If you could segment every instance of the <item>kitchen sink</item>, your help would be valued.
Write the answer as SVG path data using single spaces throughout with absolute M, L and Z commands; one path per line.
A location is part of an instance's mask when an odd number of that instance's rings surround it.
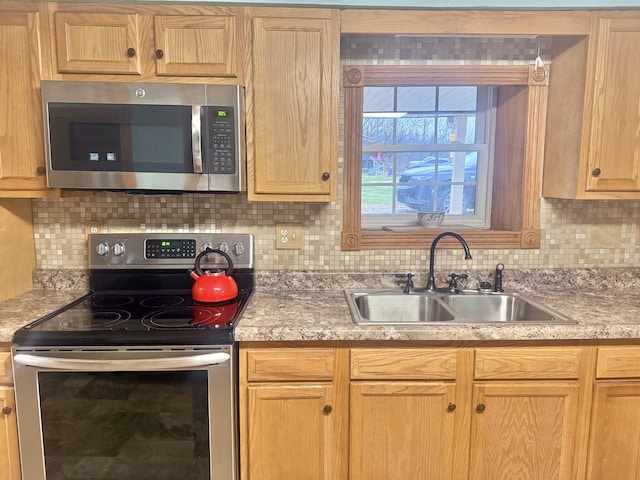
M 346 289 L 345 294 L 354 323 L 361 325 L 420 325 L 485 324 L 575 324 L 575 321 L 516 292 L 493 293 L 480 293 L 476 291 L 464 291 L 458 294 L 450 294 L 423 292 L 404 294 L 394 290 L 366 289 Z
M 357 323 L 386 324 L 411 324 L 450 321 L 454 319 L 453 313 L 441 302 L 435 297 L 423 295 L 408 295 L 395 293 L 354 294 L 352 298 L 355 304 L 358 316 L 363 321 Z

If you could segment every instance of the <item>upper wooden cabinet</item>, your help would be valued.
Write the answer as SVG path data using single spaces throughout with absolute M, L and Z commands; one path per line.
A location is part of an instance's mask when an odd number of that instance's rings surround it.
M 247 94 L 248 170 L 248 195 L 250 200 L 281 201 L 313 201 L 326 202 L 335 200 L 337 196 L 338 116 L 339 38 L 339 15 L 337 10 L 303 9 L 249 8 L 248 34 L 250 41 Z
M 0 56 L 2 63 L 0 76 L 0 197 L 40 197 L 49 195 L 46 184 L 42 111 L 40 91 L 40 81 L 44 65 L 48 59 L 47 52 L 43 50 L 41 42 L 43 17 L 40 6 L 29 5 L 17 6 L 9 4 L 0 4 Z
M 55 28 L 57 69 L 61 73 L 92 73 L 141 74 L 140 53 L 140 31 L 138 14 L 67 12 L 54 12 Z
M 594 12 L 589 37 L 568 37 L 554 40 L 553 65 L 549 89 L 543 196 L 565 198 L 602 199 L 640 199 L 640 109 L 640 84 L 637 79 L 640 75 L 640 12 Z
M 113 80 L 130 80 L 133 75 L 136 80 L 163 81 L 156 77 L 208 77 L 207 81 L 218 78 L 220 83 L 243 83 L 240 29 L 242 25 L 242 10 L 228 7 L 160 7 L 103 5 L 97 6 L 64 4 L 52 9 L 52 43 L 55 47 L 55 58 L 54 75 L 110 75 L 127 76 Z

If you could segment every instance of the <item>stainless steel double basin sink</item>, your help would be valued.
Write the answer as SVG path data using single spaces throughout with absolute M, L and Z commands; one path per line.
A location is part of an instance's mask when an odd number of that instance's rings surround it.
M 516 292 L 494 293 L 482 293 L 475 291 L 466 291 L 456 294 L 421 292 L 405 294 L 396 290 L 372 289 L 344 289 L 353 322 L 360 325 L 392 325 L 396 326 L 443 325 L 462 324 L 466 325 L 489 324 L 575 324 L 575 321 Z

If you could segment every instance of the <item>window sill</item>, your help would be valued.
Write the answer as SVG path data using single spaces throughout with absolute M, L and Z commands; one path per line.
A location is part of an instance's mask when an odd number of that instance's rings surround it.
M 342 251 L 405 249 L 414 249 L 422 247 L 428 247 L 436 236 L 441 233 L 449 230 L 445 227 L 434 229 L 417 228 L 413 230 L 397 232 L 392 232 L 377 230 L 364 230 L 353 232 L 342 232 Z M 535 229 L 518 231 L 462 228 L 456 228 L 454 232 L 463 236 L 471 248 L 480 249 L 534 249 L 540 247 L 540 230 Z M 439 245 L 445 248 L 458 248 L 459 244 L 453 239 L 445 237 Z

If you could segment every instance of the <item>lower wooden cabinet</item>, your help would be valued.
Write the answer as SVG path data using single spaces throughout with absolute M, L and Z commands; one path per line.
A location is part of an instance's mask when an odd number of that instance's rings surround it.
M 539 346 L 528 343 L 522 346 L 475 347 L 462 344 L 444 348 L 428 345 L 360 347 L 358 342 L 314 343 L 279 343 L 275 348 L 267 342 L 240 348 L 241 456 L 242 480 L 348 480 L 384 480 L 406 478 L 418 480 L 640 480 L 640 346 Z
M 615 347 L 602 347 L 598 349 L 591 417 L 591 427 L 586 480 L 640 480 L 640 346 L 619 346 Z
M 456 446 L 454 440 L 455 406 L 451 401 L 455 396 L 455 385 L 424 382 L 393 381 L 389 382 L 355 382 L 351 385 L 350 434 L 350 480 L 427 479 L 447 479 L 451 477 L 454 450 Z
M 11 357 L 9 352 L 0 351 L 0 479 L 5 480 L 21 480 L 21 475 L 15 406 L 14 392 L 11 368 Z
M 342 379 L 347 352 L 331 348 L 291 348 L 270 347 L 241 349 L 240 372 L 240 399 L 241 479 L 246 480 L 332 480 L 346 478 L 346 445 L 348 406 Z
M 249 455 L 248 478 L 266 480 L 328 479 L 335 478 L 332 473 L 332 453 L 336 440 L 336 416 L 340 412 L 333 412 L 333 386 L 318 384 L 301 385 L 276 383 L 272 385 L 248 386 L 249 415 L 248 420 L 248 447 Z
M 587 472 L 587 480 L 635 480 L 640 479 L 640 380 L 632 382 L 597 382 L 595 387 L 590 440 L 589 458 Z
M 516 478 L 544 480 L 561 479 L 571 479 L 573 463 L 576 453 L 575 427 L 578 421 L 578 402 L 579 388 L 577 382 L 550 382 L 531 381 L 525 382 L 490 383 L 474 385 L 471 435 L 469 480 L 511 480 Z

